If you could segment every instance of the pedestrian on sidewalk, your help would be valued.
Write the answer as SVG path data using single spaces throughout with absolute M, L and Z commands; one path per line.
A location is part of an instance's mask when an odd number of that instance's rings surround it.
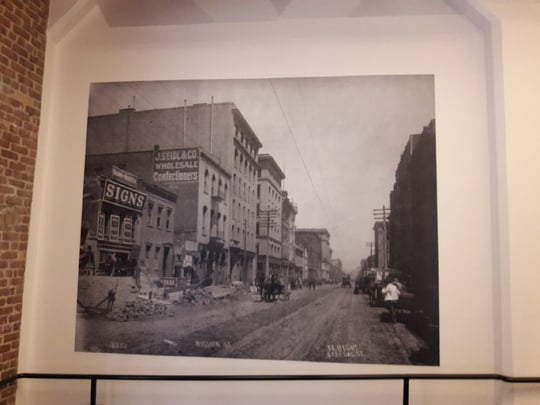
M 393 280 L 387 283 L 385 287 L 383 287 L 381 291 L 384 297 L 384 301 L 389 311 L 391 320 L 392 323 L 396 323 L 397 319 L 396 318 L 396 311 L 397 303 L 399 299 L 401 293 L 398 287 L 400 281 L 395 277 Z

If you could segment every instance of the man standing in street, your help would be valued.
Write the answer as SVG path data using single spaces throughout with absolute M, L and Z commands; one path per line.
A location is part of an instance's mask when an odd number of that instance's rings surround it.
M 394 277 L 393 281 L 389 282 L 381 291 L 384 297 L 385 303 L 389 311 L 392 323 L 396 323 L 396 309 L 397 303 L 399 299 L 400 293 L 398 286 L 398 279 Z

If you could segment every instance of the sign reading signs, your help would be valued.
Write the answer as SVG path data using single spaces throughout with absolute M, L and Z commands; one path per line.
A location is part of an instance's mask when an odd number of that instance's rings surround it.
M 154 151 L 153 176 L 154 182 L 196 182 L 199 178 L 199 150 L 196 148 L 184 148 L 186 149 L 162 150 L 157 149 Z
M 138 211 L 142 211 L 146 200 L 146 195 L 134 189 L 112 180 L 106 178 L 103 194 L 103 200 L 125 208 L 127 208 Z

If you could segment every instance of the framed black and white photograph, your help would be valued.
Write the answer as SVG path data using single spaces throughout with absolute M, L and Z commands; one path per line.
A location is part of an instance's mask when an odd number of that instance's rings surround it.
M 75 351 L 86 352 L 372 364 L 439 365 L 439 285 L 436 166 L 435 85 L 434 75 L 384 75 L 369 76 L 94 83 L 90 85 L 81 221 Z

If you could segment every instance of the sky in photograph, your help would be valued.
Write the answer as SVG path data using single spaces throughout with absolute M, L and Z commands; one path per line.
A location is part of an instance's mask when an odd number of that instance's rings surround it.
M 376 76 L 308 78 L 187 81 L 107 83 L 93 84 L 90 90 L 89 116 L 109 114 L 130 106 L 140 110 L 183 106 L 186 99 L 188 105 L 199 103 L 210 103 L 212 95 L 215 103 L 232 101 L 238 108 L 262 143 L 261 153 L 271 154 L 285 174 L 284 188 L 298 207 L 297 228 L 328 228 L 334 258 L 341 258 L 345 271 L 353 271 L 370 252 L 369 243 L 373 241 L 374 210 L 389 206 L 389 195 L 395 181 L 395 172 L 409 135 L 419 133 L 435 117 L 434 78 L 430 75 Z

